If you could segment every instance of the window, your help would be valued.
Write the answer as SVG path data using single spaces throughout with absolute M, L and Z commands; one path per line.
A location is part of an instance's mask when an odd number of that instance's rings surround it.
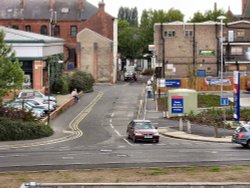
M 60 36 L 60 26 L 56 25 L 54 28 L 54 36 L 58 36 L 56 37 Z
M 71 26 L 70 31 L 70 35 L 71 37 L 75 37 L 77 34 L 77 26 L 73 25 L 75 26 Z
M 46 25 L 42 25 L 40 29 L 40 33 L 44 35 L 48 35 L 48 29 Z
M 69 51 L 69 59 L 70 61 L 75 62 L 76 60 L 76 52 L 75 48 L 70 48 Z
M 164 34 L 165 37 L 175 37 L 175 31 L 165 31 Z
M 241 47 L 231 47 L 231 55 L 242 55 L 243 53 L 243 48 Z
M 25 31 L 30 32 L 31 32 L 31 26 L 29 25 L 25 25 Z
M 245 36 L 245 31 L 243 30 L 237 30 L 236 33 L 236 37 L 237 37 L 241 38 Z
M 17 29 L 18 31 L 19 27 L 18 25 L 12 25 L 13 30 L 14 29 Z
M 186 30 L 185 33 L 185 37 L 192 37 L 193 35 L 193 31 L 190 30 Z

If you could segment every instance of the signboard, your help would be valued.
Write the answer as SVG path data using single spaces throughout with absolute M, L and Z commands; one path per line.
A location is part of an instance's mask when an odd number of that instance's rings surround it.
M 176 88 L 180 88 L 181 84 L 181 80 L 177 79 L 171 80 L 160 79 L 158 83 L 158 86 L 161 87 L 167 87 Z
M 177 114 L 183 113 L 183 96 L 172 96 L 171 99 L 172 106 L 171 107 L 171 112 L 174 113 L 179 113 Z
M 175 80 L 165 80 L 165 87 L 169 87 L 178 88 L 181 86 L 181 80 L 177 79 Z
M 231 84 L 231 83 L 230 79 L 226 79 L 214 78 L 205 78 L 204 80 L 206 85 L 209 86 L 214 86 L 223 84 L 221 85 L 225 86 L 230 86 Z
M 234 113 L 234 117 L 235 121 L 240 121 L 240 75 L 239 71 L 234 71 L 234 102 L 235 104 L 234 109 L 235 109 Z
M 222 98 L 221 97 L 220 102 L 221 106 L 225 106 L 229 105 L 229 99 L 226 97 Z
M 200 56 L 215 56 L 215 50 L 200 50 L 199 53 Z

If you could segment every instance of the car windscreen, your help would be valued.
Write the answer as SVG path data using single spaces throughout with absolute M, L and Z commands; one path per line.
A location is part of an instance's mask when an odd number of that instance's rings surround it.
M 237 133 L 243 132 L 247 132 L 246 128 L 244 127 L 237 127 L 235 131 Z
M 135 128 L 136 129 L 155 129 L 155 128 L 151 123 L 147 122 L 138 122 L 140 123 L 136 123 Z

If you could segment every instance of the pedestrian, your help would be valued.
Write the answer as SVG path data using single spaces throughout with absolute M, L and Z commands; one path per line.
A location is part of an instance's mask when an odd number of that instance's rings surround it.
M 152 97 L 152 92 L 153 90 L 151 85 L 147 85 L 146 87 L 147 97 L 150 98 Z
M 79 96 L 77 90 L 78 89 L 74 89 L 71 93 L 72 97 L 74 97 L 75 101 L 78 102 L 79 100 Z
M 150 78 L 147 82 L 147 85 L 152 85 L 152 82 Z

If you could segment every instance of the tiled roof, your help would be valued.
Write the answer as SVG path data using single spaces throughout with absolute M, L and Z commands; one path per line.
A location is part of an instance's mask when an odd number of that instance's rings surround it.
M 42 19 L 50 19 L 51 14 L 50 11 L 50 1 L 48 0 L 25 0 L 24 3 L 24 7 L 22 10 L 20 4 L 20 0 L 1 0 L 0 13 L 0 19 L 29 19 L 33 20 Z M 97 13 L 98 9 L 98 8 L 88 2 L 84 0 L 83 4 L 84 8 L 82 11 L 79 8 L 79 0 L 55 0 L 54 11 L 58 12 L 57 13 L 57 19 L 60 20 L 86 20 L 93 16 L 93 15 Z

